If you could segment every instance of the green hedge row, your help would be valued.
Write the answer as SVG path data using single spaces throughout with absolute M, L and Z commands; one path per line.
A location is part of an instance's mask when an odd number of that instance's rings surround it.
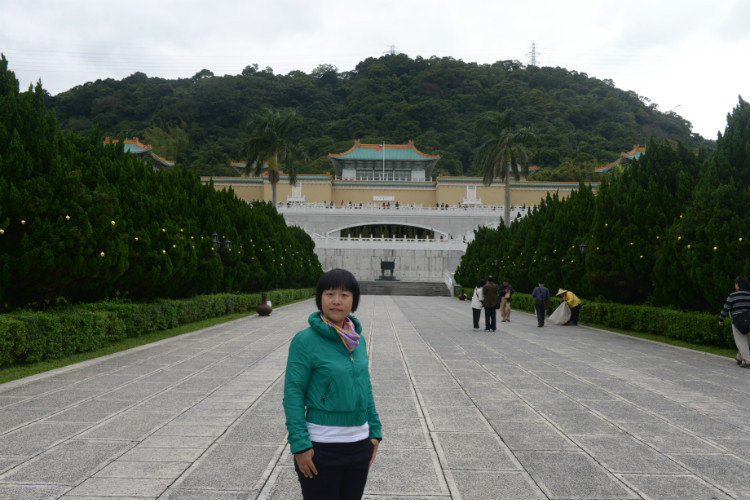
M 118 301 L 110 301 L 63 308 L 44 312 L 26 311 L 0 315 L 0 367 L 56 359 L 84 352 L 92 351 L 128 337 L 137 337 L 158 331 L 174 328 L 180 325 L 235 313 L 253 311 L 261 302 L 261 293 L 251 294 L 219 294 L 176 300 L 159 300 L 149 303 L 133 303 Z M 314 296 L 314 289 L 304 289 L 271 291 L 266 295 L 274 307 Z
M 709 345 L 721 347 L 735 347 L 731 327 L 728 323 L 722 327 L 718 326 L 718 314 L 698 312 L 687 312 L 663 308 L 596 302 L 588 300 L 583 300 L 579 321 L 597 325 L 630 331 L 664 336 L 668 338 L 700 345 Z M 531 295 L 516 292 L 513 296 L 512 303 L 513 309 L 535 314 L 534 301 Z M 550 297 L 548 304 L 551 312 L 559 306 L 561 299 L 557 297 Z M 468 301 L 473 291 L 467 290 Z

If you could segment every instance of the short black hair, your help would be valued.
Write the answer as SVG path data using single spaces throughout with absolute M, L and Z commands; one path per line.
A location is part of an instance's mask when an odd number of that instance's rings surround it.
M 481 278 L 478 282 L 476 287 L 479 288 L 483 287 L 487 282 L 486 280 L 482 279 Z
M 317 308 L 322 311 L 322 295 L 326 290 L 337 289 L 342 289 L 351 292 L 353 295 L 352 312 L 355 312 L 358 306 L 360 295 L 360 287 L 355 277 L 350 271 L 336 268 L 324 273 L 319 279 L 317 283 L 315 300 Z
M 745 276 L 738 276 L 735 280 L 735 282 L 741 290 L 748 290 L 748 278 Z

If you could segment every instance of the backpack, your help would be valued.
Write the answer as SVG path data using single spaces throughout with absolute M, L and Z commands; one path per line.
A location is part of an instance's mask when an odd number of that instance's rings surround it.
M 740 333 L 744 334 L 748 334 L 750 331 L 750 309 L 748 309 L 736 316 L 732 316 L 732 323 L 737 329 Z

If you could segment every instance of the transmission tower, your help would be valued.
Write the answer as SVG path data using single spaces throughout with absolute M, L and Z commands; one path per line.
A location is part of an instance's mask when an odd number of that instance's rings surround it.
M 542 54 L 537 51 L 535 42 L 532 42 L 531 51 L 531 52 L 526 55 L 531 57 L 529 64 L 531 66 L 537 66 L 538 68 L 539 63 L 538 56 Z

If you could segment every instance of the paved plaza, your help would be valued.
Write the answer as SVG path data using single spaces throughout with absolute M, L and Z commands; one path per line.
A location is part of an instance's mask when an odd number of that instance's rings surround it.
M 472 331 L 470 303 L 451 298 L 362 296 L 359 312 L 368 342 L 375 399 L 383 424 L 383 440 L 364 495 L 367 500 L 628 499 L 750 499 L 750 370 L 739 369 L 733 360 L 627 337 L 588 327 L 537 326 L 533 315 L 517 312 L 494 333 Z M 270 317 L 250 317 L 0 386 L 0 499 L 170 499 L 221 500 L 240 499 L 293 500 L 301 498 L 288 447 L 281 403 L 287 347 L 294 333 L 305 327 L 315 302 L 311 300 L 275 309 Z

